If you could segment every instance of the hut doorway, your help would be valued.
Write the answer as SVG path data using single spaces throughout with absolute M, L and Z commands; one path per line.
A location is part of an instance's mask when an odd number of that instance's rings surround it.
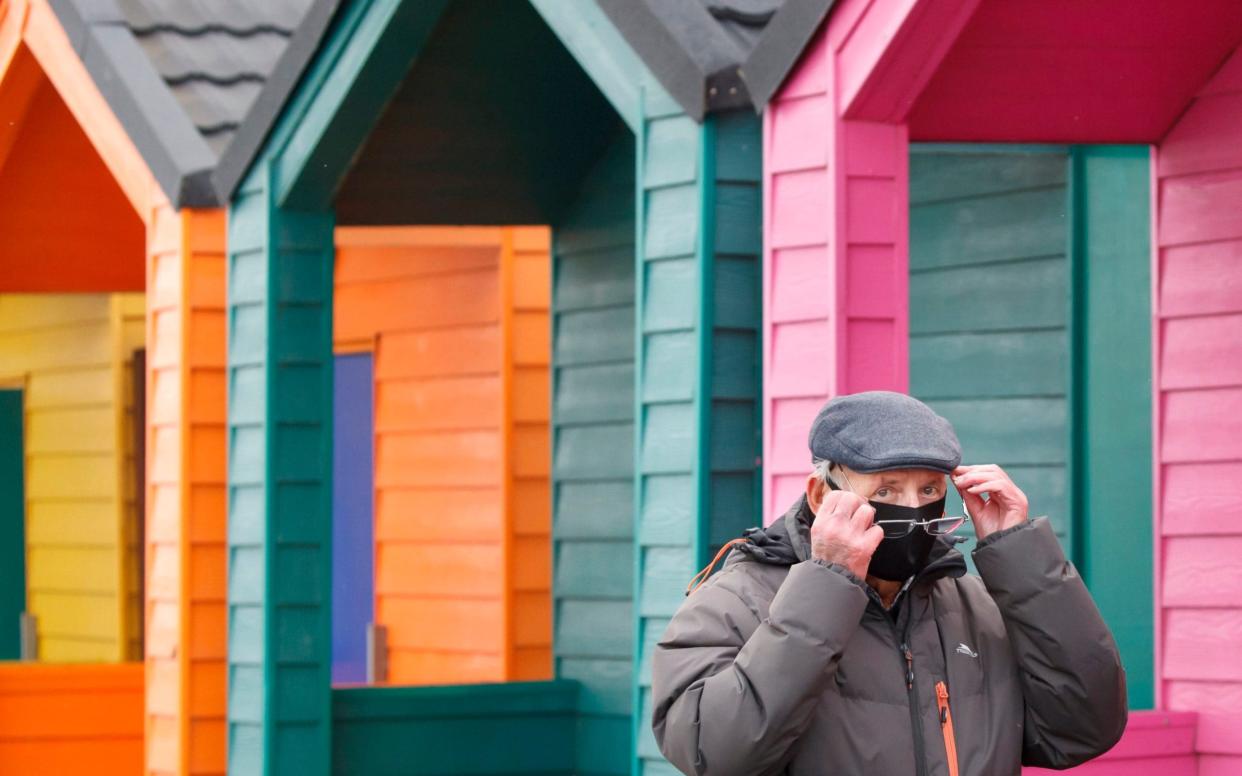
M 1061 542 L 1088 584 L 1123 578 L 1136 590 L 1151 587 L 1151 570 L 1118 559 L 1139 556 L 1149 535 L 1133 529 L 1133 515 L 1151 512 L 1150 428 L 1138 419 L 1150 417 L 1148 318 L 1150 314 L 1150 151 L 1144 146 L 911 144 L 909 168 L 909 315 L 910 391 L 955 423 L 967 463 L 998 462 L 1031 496 L 1031 515 L 1048 515 Z M 1106 584 L 1094 588 L 1130 662 L 1145 666 L 1151 650 L 1149 612 L 1110 600 Z M 1130 676 L 1135 697 L 1150 696 L 1150 674 L 1136 668 Z M 947 508 L 960 515 L 960 498 L 951 492 Z M 968 559 L 973 537 L 964 544 Z

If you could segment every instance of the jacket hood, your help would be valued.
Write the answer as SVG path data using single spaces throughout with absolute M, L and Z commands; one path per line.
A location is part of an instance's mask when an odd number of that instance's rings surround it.
M 728 562 L 756 562 L 771 565 L 790 566 L 811 558 L 809 531 L 815 517 L 804 494 L 781 517 L 766 528 L 749 528 L 743 534 L 744 541 L 735 545 Z M 953 546 L 967 539 L 950 535 L 938 537 L 930 553 L 928 565 L 919 573 L 918 577 L 937 576 L 961 577 L 967 570 L 964 556 Z

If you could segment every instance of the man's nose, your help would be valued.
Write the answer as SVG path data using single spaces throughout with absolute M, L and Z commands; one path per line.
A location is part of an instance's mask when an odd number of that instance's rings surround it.
M 908 507 L 916 508 L 920 506 L 919 496 L 917 492 L 907 492 L 902 494 L 898 502 L 898 505 Z

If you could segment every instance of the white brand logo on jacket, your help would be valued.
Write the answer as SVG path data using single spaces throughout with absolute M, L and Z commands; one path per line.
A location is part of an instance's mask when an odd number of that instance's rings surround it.
M 964 643 L 959 643 L 956 652 L 960 654 L 966 655 L 972 658 L 977 658 L 979 655 Z

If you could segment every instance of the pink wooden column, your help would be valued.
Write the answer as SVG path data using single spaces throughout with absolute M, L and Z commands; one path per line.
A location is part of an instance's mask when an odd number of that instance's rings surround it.
M 836 8 L 766 112 L 764 131 L 765 220 L 764 289 L 764 369 L 765 519 L 770 523 L 800 494 L 810 465 L 805 436 L 815 412 L 830 396 L 872 389 L 907 390 L 908 378 L 908 135 L 904 117 L 979 0 L 846 0 Z
M 1242 773 L 1242 665 L 1236 651 L 1242 628 L 1242 496 L 1242 234 L 1238 211 L 1242 196 L 1242 54 L 1237 51 L 1203 88 L 1157 148 L 1154 179 L 1153 350 L 1157 602 L 1156 665 L 1157 707 L 1198 712 L 1199 776 Z

